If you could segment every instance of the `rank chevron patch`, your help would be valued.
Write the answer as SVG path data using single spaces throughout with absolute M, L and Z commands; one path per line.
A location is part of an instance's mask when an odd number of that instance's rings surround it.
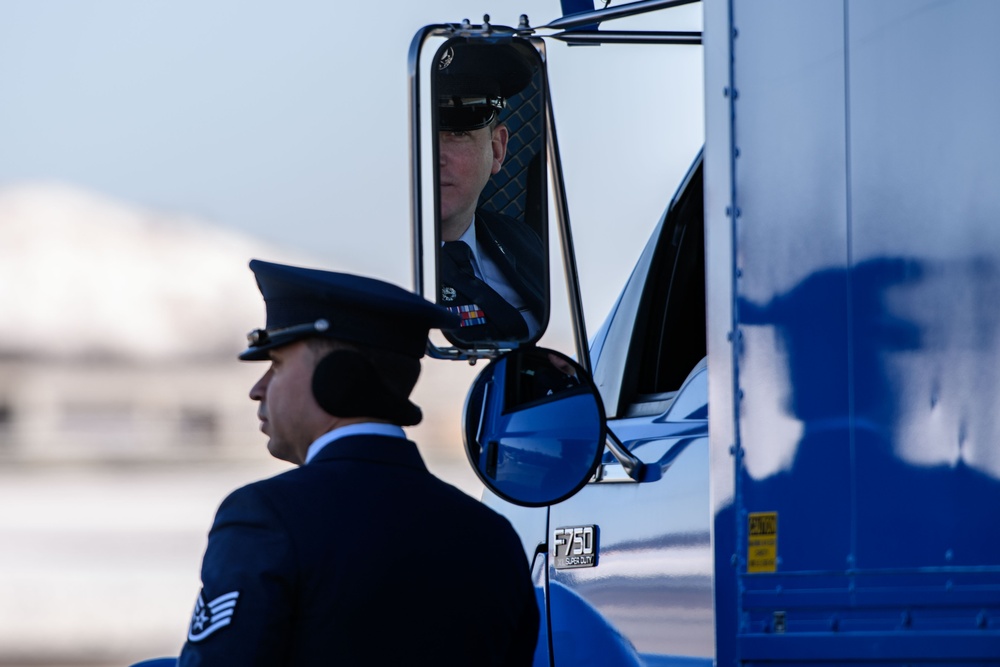
M 219 629 L 230 624 L 236 605 L 240 593 L 235 591 L 220 596 L 206 604 L 201 593 L 199 594 L 193 614 L 188 636 L 188 641 L 195 642 L 203 640 Z

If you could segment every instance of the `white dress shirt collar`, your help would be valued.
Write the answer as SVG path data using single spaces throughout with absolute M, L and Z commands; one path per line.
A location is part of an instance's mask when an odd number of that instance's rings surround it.
M 327 445 L 341 438 L 354 435 L 378 435 L 406 439 L 405 433 L 399 425 L 374 422 L 363 422 L 340 427 L 323 434 L 309 446 L 304 464 L 308 464 Z

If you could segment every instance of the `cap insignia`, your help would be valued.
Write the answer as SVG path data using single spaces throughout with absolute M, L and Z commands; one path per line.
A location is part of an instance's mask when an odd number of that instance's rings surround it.
M 438 63 L 438 69 L 439 71 L 447 68 L 452 62 L 454 58 L 454 48 L 449 46 L 442 55 Z

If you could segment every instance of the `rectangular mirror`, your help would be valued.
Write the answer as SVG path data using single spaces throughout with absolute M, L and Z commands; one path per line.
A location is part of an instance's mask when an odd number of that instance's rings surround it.
M 464 351 L 508 349 L 538 340 L 548 324 L 549 311 L 546 138 L 545 133 L 546 85 L 544 59 L 532 42 L 519 36 L 492 33 L 451 37 L 438 48 L 430 62 L 433 168 L 435 301 L 462 316 L 462 327 L 444 332 L 449 342 Z

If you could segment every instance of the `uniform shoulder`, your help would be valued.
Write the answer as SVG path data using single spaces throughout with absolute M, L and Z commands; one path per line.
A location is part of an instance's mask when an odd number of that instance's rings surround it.
M 523 252 L 542 252 L 542 242 L 537 232 L 524 222 L 501 213 L 479 209 L 477 213 L 477 236 L 482 244 L 484 239 L 491 239 L 506 245 L 514 246 L 516 250 Z
M 297 467 L 269 477 L 249 482 L 237 488 L 229 493 L 222 505 L 243 504 L 262 501 L 266 502 L 274 498 L 281 498 L 287 501 L 293 500 L 299 494 L 310 486 L 309 476 L 305 471 L 304 467 Z
M 478 521 L 500 526 L 512 527 L 508 519 L 497 511 L 483 503 L 480 499 L 474 497 L 435 475 L 429 474 L 435 485 L 449 504 L 476 517 Z

